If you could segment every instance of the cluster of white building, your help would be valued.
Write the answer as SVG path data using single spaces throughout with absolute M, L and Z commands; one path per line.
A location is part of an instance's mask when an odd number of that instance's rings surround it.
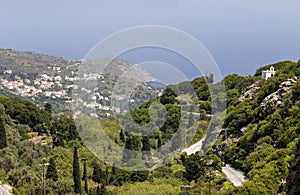
M 71 99 L 68 95 L 65 89 L 58 90 L 54 90 L 53 87 L 56 85 L 60 87 L 63 87 L 61 82 L 62 80 L 61 76 L 48 76 L 47 74 L 43 74 L 38 77 L 34 79 L 36 80 L 30 81 L 29 79 L 25 79 L 23 80 L 20 76 L 16 75 L 14 76 L 13 80 L 9 80 L 5 78 L 0 78 L 1 83 L 1 87 L 4 87 L 17 93 L 18 95 L 31 97 L 35 97 L 38 95 L 45 95 L 46 97 L 59 98 L 67 99 Z M 12 74 L 12 70 L 6 70 L 2 73 L 7 74 Z
M 17 75 L 15 75 L 13 79 L 6 79 L 9 77 L 5 77 L 0 78 L 0 87 L 9 89 L 13 93 L 17 95 L 30 97 L 34 98 L 43 96 L 48 97 L 54 99 L 61 99 L 67 103 L 71 103 L 75 101 L 82 103 L 83 107 L 92 108 L 103 110 L 108 117 L 113 110 L 110 106 L 102 105 L 99 100 L 105 101 L 109 101 L 109 97 L 106 97 L 100 94 L 97 90 L 94 92 L 84 88 L 79 89 L 86 93 L 93 93 L 91 102 L 85 102 L 79 97 L 73 100 L 68 93 L 69 88 L 78 89 L 78 85 L 75 84 L 73 82 L 79 79 L 79 78 L 72 76 L 65 76 L 64 78 L 60 76 L 51 76 L 44 73 L 35 78 L 34 80 L 24 79 Z M 85 74 L 83 79 L 87 80 L 104 79 L 103 75 L 95 74 Z M 7 74 L 11 75 L 13 72 L 13 70 L 3 70 L 3 75 Z M 58 67 L 53 67 L 53 71 L 54 70 L 58 72 L 62 70 Z M 72 84 L 62 85 L 65 80 L 74 84 Z M 55 88 L 56 85 L 60 88 Z M 117 110 L 119 112 L 118 107 Z

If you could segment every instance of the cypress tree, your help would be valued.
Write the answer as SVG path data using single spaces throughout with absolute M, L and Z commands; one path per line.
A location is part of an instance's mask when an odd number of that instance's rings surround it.
M 96 195 L 101 195 L 100 192 L 101 194 L 100 188 L 101 187 L 97 186 L 96 191 Z
M 49 167 L 48 165 L 46 177 L 48 179 L 52 179 L 55 183 L 58 179 L 58 178 L 56 166 L 54 158 L 52 158 L 54 157 L 50 158 L 49 163 Z
M 160 148 L 162 145 L 162 141 L 160 136 L 159 136 L 157 144 L 157 148 Z
M 0 105 L 0 149 L 2 149 L 6 147 L 7 147 L 7 142 L 6 133 L 5 122 L 4 118 L 5 120 L 5 110 L 3 105 Z
M 73 166 L 73 175 L 74 187 L 74 191 L 76 194 L 80 194 L 81 192 L 81 186 L 80 173 L 80 169 L 78 157 L 78 152 L 77 147 L 74 147 L 74 151 Z
M 88 184 L 87 171 L 86 164 L 86 160 L 84 160 L 84 167 L 83 174 L 84 186 L 84 190 L 87 194 L 88 192 Z
M 121 141 L 124 142 L 125 142 L 125 136 L 122 128 L 119 135 Z

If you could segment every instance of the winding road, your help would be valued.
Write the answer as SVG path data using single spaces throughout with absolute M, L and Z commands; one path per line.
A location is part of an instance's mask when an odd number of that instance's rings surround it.
M 12 194 L 8 192 L 0 182 L 0 195 L 10 195 Z
M 182 150 L 182 154 L 184 152 L 186 152 L 188 156 L 189 155 L 196 153 L 196 152 L 201 150 L 203 141 L 205 140 L 206 136 L 204 138 L 192 145 L 187 148 Z
M 242 184 L 246 179 L 246 178 L 243 174 L 243 173 L 233 168 L 229 165 L 228 164 L 224 167 L 222 167 L 222 171 L 233 184 L 235 186 L 241 186 Z M 205 140 L 206 136 L 204 138 L 187 148 L 182 150 L 182 152 L 186 152 L 188 156 L 189 155 L 196 153 L 196 152 L 201 150 L 202 148 L 203 141 Z
M 233 168 L 229 165 L 228 164 L 224 167 L 222 167 L 222 171 L 233 184 L 235 186 L 241 186 L 242 184 L 246 179 L 246 178 L 243 174 L 243 173 Z

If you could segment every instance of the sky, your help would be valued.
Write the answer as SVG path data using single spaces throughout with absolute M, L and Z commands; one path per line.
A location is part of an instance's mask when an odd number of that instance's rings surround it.
M 300 1 L 296 0 L 283 1 L 279 0 L 222 0 L 153 0 L 149 1 L 141 0 L 112 0 L 108 1 L 96 0 L 0 0 L 0 45 L 11 49 L 26 51 L 35 51 L 40 53 L 63 57 L 67 59 L 83 59 L 91 48 L 106 37 L 120 30 L 141 25 L 163 25 L 181 30 L 196 38 L 199 42 L 203 44 L 213 57 L 224 76 L 233 73 L 244 75 L 253 74 L 258 67 L 283 60 L 290 60 L 297 61 L 300 57 L 300 11 Z M 159 52 L 152 51 L 147 50 L 146 60 L 160 60 Z M 185 69 L 184 60 L 180 61 L 170 56 L 170 63 L 182 63 L 180 68 Z M 131 56 L 131 60 L 143 61 L 143 57 L 138 57 L 136 52 L 135 58 Z M 196 77 L 192 69 L 188 76 Z

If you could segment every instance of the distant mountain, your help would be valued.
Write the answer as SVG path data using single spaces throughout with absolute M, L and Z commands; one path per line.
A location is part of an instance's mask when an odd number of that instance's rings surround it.
M 12 69 L 16 71 L 16 72 L 25 73 L 40 73 L 48 70 L 48 66 L 52 66 L 56 65 L 61 66 L 66 66 L 72 64 L 72 61 L 66 60 L 60 57 L 56 57 L 27 51 L 27 52 L 16 51 L 11 49 L 0 47 L 0 71 L 2 71 L 6 69 Z
M 91 73 L 91 72 L 99 74 L 106 76 L 108 76 L 111 78 L 126 78 L 133 77 L 138 78 L 145 81 L 154 80 L 154 78 L 147 72 L 143 70 L 137 65 L 133 63 L 126 60 L 117 58 L 113 59 L 107 58 L 102 58 L 104 59 L 88 60 L 84 60 L 82 64 L 82 68 L 79 70 L 83 73 Z
M 145 84 L 155 88 L 159 88 L 163 89 L 167 87 L 167 85 L 158 81 L 147 81 L 149 82 L 145 82 Z

